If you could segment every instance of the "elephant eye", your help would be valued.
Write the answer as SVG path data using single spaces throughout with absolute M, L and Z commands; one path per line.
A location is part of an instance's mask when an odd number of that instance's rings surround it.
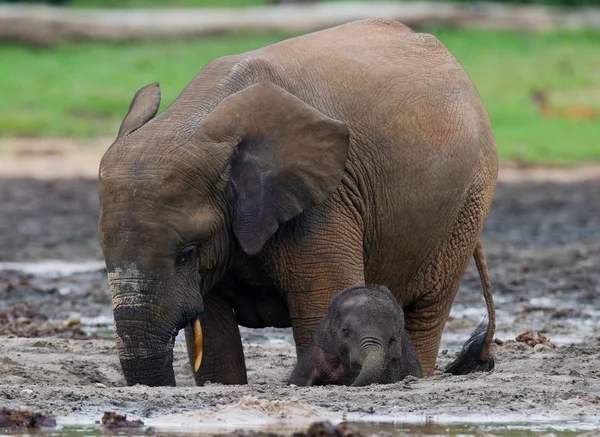
M 176 258 L 176 265 L 178 266 L 182 266 L 187 264 L 192 261 L 195 256 L 196 256 L 196 250 L 197 252 L 196 246 L 186 246 L 179 252 Z
M 342 335 L 344 338 L 348 338 L 350 334 L 349 335 L 349 330 L 346 328 L 342 328 Z
M 388 343 L 388 347 L 391 347 L 396 340 L 396 337 L 391 337 Z

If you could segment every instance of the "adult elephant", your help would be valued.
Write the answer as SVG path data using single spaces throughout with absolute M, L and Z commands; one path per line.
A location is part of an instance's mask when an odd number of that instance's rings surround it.
M 433 374 L 441 334 L 464 271 L 476 247 L 492 201 L 497 175 L 497 154 L 492 129 L 479 96 L 463 68 L 434 36 L 416 33 L 396 22 L 378 20 L 355 22 L 292 39 L 246 53 L 216 59 L 203 68 L 168 109 L 156 117 L 160 99 L 159 84 L 148 85 L 136 94 L 116 140 L 101 160 L 99 175 L 101 210 L 99 233 L 112 293 L 117 347 L 127 384 L 174 385 L 173 349 L 176 332 L 185 327 L 192 364 L 199 364 L 201 354 L 200 321 L 205 351 L 195 382 L 247 383 L 247 378 L 238 324 L 249 327 L 292 327 L 298 354 L 304 350 L 335 294 L 349 285 L 371 283 L 387 285 L 405 310 L 406 327 L 416 347 L 424 375 Z M 470 349 L 480 355 L 462 371 L 488 363 L 488 347 L 494 327 L 491 323 L 484 341 L 479 336 Z

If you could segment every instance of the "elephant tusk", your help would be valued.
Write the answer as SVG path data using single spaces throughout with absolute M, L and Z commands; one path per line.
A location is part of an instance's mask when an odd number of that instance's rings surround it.
M 198 372 L 202 361 L 203 353 L 203 337 L 202 330 L 199 318 L 195 318 L 193 322 L 194 342 L 194 353 L 195 357 L 194 362 L 194 371 Z

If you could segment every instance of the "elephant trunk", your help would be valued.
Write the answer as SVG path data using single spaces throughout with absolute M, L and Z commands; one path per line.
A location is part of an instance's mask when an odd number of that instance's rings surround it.
M 173 367 L 173 351 L 157 354 L 141 359 L 136 357 L 145 355 L 145 351 L 140 348 L 133 348 L 129 346 L 122 347 L 124 348 L 119 347 L 120 361 L 127 385 L 141 384 L 153 387 L 158 386 L 174 386 L 176 385 Z
M 385 350 L 380 341 L 370 338 L 361 340 L 361 359 L 360 361 L 362 365 L 360 373 L 352 385 L 356 387 L 361 386 L 365 386 L 377 382 L 381 377 L 384 371 L 385 365 Z
M 121 366 L 128 385 L 140 384 L 150 386 L 175 386 L 175 377 L 173 367 L 173 351 L 177 327 L 175 322 L 161 314 L 160 310 L 147 303 L 140 303 L 136 297 L 134 302 L 123 303 L 128 300 L 123 298 L 120 304 L 114 306 L 113 311 L 115 323 L 115 341 L 118 349 Z M 118 300 L 119 293 L 113 293 L 113 300 Z

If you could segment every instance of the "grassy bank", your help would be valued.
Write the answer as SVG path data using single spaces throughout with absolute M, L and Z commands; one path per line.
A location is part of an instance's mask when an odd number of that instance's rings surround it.
M 163 91 L 163 110 L 205 63 L 218 56 L 249 50 L 290 36 L 282 34 L 245 35 L 221 36 L 198 40 L 151 42 L 118 45 L 100 44 L 66 45 L 42 51 L 13 46 L 0 46 L 0 135 L 43 136 L 81 136 L 114 135 L 134 93 L 139 87 L 156 80 L 160 81 Z M 441 39 L 464 66 L 482 95 L 496 132 L 501 157 L 533 162 L 566 163 L 600 159 L 600 120 L 582 121 L 543 118 L 529 100 L 531 90 L 538 87 L 547 90 L 555 106 L 585 105 L 595 107 L 600 113 L 600 33 L 554 33 L 543 35 L 521 35 L 509 32 L 465 30 L 441 30 L 432 32 Z

